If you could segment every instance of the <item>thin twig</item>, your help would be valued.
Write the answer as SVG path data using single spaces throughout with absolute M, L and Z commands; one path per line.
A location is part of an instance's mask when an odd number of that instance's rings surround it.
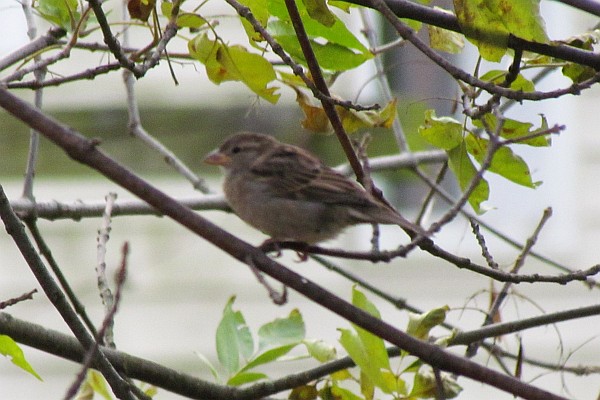
M 120 69 L 121 65 L 117 63 L 108 63 L 110 64 L 103 65 L 85 70 L 68 76 L 58 77 L 51 79 L 47 79 L 42 82 L 37 80 L 33 80 L 22 82 L 10 82 L 6 84 L 6 87 L 10 89 L 20 89 L 25 88 L 32 89 L 36 89 L 48 87 L 59 86 L 65 83 L 87 79 L 88 80 L 92 80 L 97 76 L 111 72 Z
M 67 32 L 63 28 L 57 27 L 51 27 L 45 35 L 41 36 L 36 39 L 30 38 L 30 42 L 6 56 L 0 59 L 0 71 L 5 69 L 16 63 L 29 57 L 34 54 L 59 42 L 59 39 L 65 36 Z M 25 0 L 22 4 L 28 3 Z
M 203 178 L 199 177 L 177 157 L 175 153 L 170 150 L 157 139 L 148 133 L 144 128 L 142 124 L 135 92 L 135 79 L 131 71 L 126 70 L 122 73 L 127 94 L 128 113 L 129 117 L 128 127 L 131 135 L 139 139 L 148 146 L 159 153 L 168 165 L 172 167 L 189 181 L 191 182 L 194 189 L 198 190 L 205 194 L 211 193 Z
M 522 251 L 515 260 L 515 263 L 510 271 L 511 274 L 517 274 L 523 265 L 526 257 L 530 252 L 536 242 L 541 230 L 552 214 L 552 208 L 546 208 L 535 230 L 523 247 Z M 482 325 L 482 326 L 486 326 L 492 323 L 495 315 L 499 312 L 501 305 L 508 296 L 508 292 L 512 284 L 510 282 L 506 282 L 495 298 L 489 309 Z M 475 342 L 468 347 L 466 354 L 467 357 L 473 357 L 476 353 L 480 344 L 480 343 Z
M 297 37 L 312 78 L 318 90 L 327 96 L 331 97 L 328 86 L 324 78 L 320 67 L 303 24 L 298 8 L 294 0 L 284 0 L 288 12 Z M 360 162 L 354 150 L 333 103 L 325 100 L 321 100 L 322 106 L 326 114 L 346 156 L 359 182 L 363 183 L 365 176 Z
M 139 66 L 134 62 L 128 58 L 122 50 L 119 42 L 113 34 L 105 14 L 102 8 L 102 4 L 100 0 L 87 0 L 94 13 L 103 34 L 104 40 L 113 55 L 117 60 L 121 66 L 129 70 L 138 78 L 142 77 L 144 74 Z
M 291 68 L 293 73 L 302 79 L 304 83 L 311 91 L 314 97 L 322 101 L 327 101 L 347 109 L 354 109 L 359 111 L 366 110 L 379 109 L 378 105 L 363 106 L 347 101 L 337 99 L 327 95 L 318 89 L 312 79 L 306 75 L 301 65 L 297 63 L 285 52 L 283 48 L 268 32 L 253 15 L 249 7 L 243 5 L 236 0 L 226 0 L 227 3 L 234 8 L 239 15 L 247 20 L 252 26 L 254 30 L 262 36 L 269 45 L 275 54 L 280 57 L 283 62 Z
M 523 244 L 519 242 L 497 229 L 487 223 L 472 213 L 465 210 L 461 210 L 460 213 L 464 216 L 477 222 L 482 227 L 513 247 L 521 249 Z M 413 170 L 422 181 L 432 188 L 435 188 L 436 193 L 445 201 L 449 204 L 457 203 L 455 199 L 441 187 L 431 180 L 417 168 L 413 169 Z M 568 274 L 576 272 L 566 266 L 555 261 L 537 252 L 533 251 L 529 255 L 559 270 Z M 589 277 L 584 281 L 588 286 L 600 286 L 593 278 Z
M 434 51 L 425 43 L 417 37 L 415 31 L 402 22 L 391 9 L 389 5 L 383 0 L 354 0 L 351 2 L 360 2 L 379 11 L 392 25 L 400 35 L 406 40 L 410 42 L 420 51 L 454 78 L 484 90 L 492 94 L 496 94 L 506 98 L 514 99 L 519 101 L 528 100 L 539 100 L 560 97 L 566 94 L 579 94 L 581 90 L 589 88 L 600 80 L 600 72 L 595 74 L 592 78 L 582 82 L 574 84 L 566 88 L 548 92 L 525 92 L 518 90 L 513 90 L 488 82 L 483 81 L 458 68 Z M 510 36 L 509 41 L 522 43 L 520 39 Z M 594 55 L 595 58 L 594 63 L 600 66 L 600 60 Z M 529 50 L 522 46 L 521 50 Z
M 280 292 L 273 288 L 265 278 L 263 273 L 257 268 L 253 260 L 251 255 L 248 256 L 245 262 L 248 265 L 260 284 L 266 289 L 270 297 L 274 304 L 279 305 L 284 305 L 287 301 L 287 289 L 285 285 Z
M 469 219 L 470 224 L 474 235 L 482 251 L 482 255 L 486 261 L 489 267 L 493 269 L 498 269 L 499 267 L 493 258 L 489 251 L 485 242 L 485 238 L 481 233 L 478 224 L 473 219 Z
M 543 275 L 535 273 L 529 275 L 519 274 L 514 274 L 500 270 L 496 270 L 476 264 L 467 258 L 458 257 L 429 242 L 425 242 L 421 247 L 424 250 L 435 256 L 443 259 L 461 269 L 465 269 L 493 279 L 501 282 L 524 283 L 544 282 L 549 283 L 557 283 L 563 285 L 575 281 L 587 281 L 591 277 L 600 273 L 600 264 L 596 265 L 584 270 L 573 271 L 559 275 Z M 282 249 L 288 249 L 307 253 L 341 258 L 345 259 L 362 260 L 370 261 L 375 263 L 380 262 L 389 262 L 393 259 L 405 255 L 405 251 L 402 248 L 398 250 L 388 251 L 383 250 L 376 254 L 369 252 L 350 251 L 341 249 L 333 249 L 296 242 L 278 242 L 277 246 Z M 274 249 L 268 248 L 264 248 L 265 251 L 271 251 Z
M 401 331 L 391 324 L 378 318 L 340 298 L 321 286 L 271 259 L 256 248 L 241 240 L 178 203 L 172 198 L 151 185 L 111 158 L 97 148 L 97 142 L 87 139 L 80 134 L 40 112 L 26 102 L 0 87 L 0 106 L 12 115 L 38 130 L 54 143 L 60 146 L 75 160 L 91 167 L 157 208 L 183 226 L 238 260 L 243 262 L 251 253 L 254 265 L 264 273 L 272 277 L 311 300 L 341 317 L 430 364 L 451 373 L 455 373 L 513 394 L 533 400 L 561 400 L 565 398 L 538 387 L 518 380 L 451 353 L 437 346 L 412 337 Z M 8 208 L 8 198 L 0 199 L 0 211 Z M 93 340 L 85 343 L 85 348 L 91 347 Z M 429 247 L 426 251 L 433 251 L 434 247 Z
M 96 273 L 98 290 L 105 310 L 105 315 L 108 315 L 115 306 L 115 300 L 106 277 L 106 258 L 107 244 L 110 237 L 111 225 L 111 216 L 114 203 L 117 197 L 117 193 L 109 193 L 105 198 L 106 204 L 102 219 L 101 225 L 98 230 L 97 241 L 97 256 Z M 101 340 L 101 343 L 111 348 L 115 348 L 113 329 L 112 322 L 108 322 L 109 325 L 104 328 L 105 333 L 96 335 L 97 339 Z
M 0 310 L 2 310 L 6 308 L 14 305 L 20 302 L 27 300 L 32 300 L 33 298 L 33 294 L 37 293 L 37 289 L 34 289 L 17 297 L 13 298 L 0 302 Z
M 77 391 L 83 382 L 94 358 L 95 354 L 98 350 L 101 343 L 108 343 L 108 348 L 115 348 L 113 340 L 109 338 L 112 334 L 111 331 L 114 325 L 114 318 L 121 300 L 122 290 L 127 274 L 127 259 L 129 252 L 129 243 L 126 241 L 122 247 L 121 265 L 116 274 L 116 288 L 114 298 L 111 297 L 113 301 L 107 311 L 97 335 L 94 346 L 87 351 L 84 357 L 80 371 L 75 380 L 70 386 L 65 395 L 64 400 L 70 400 L 76 395 Z M 136 396 L 145 400 L 150 400 L 151 398 L 140 391 L 136 389 Z
M 32 202 L 35 202 L 33 191 L 34 176 L 39 152 L 39 134 L 34 129 L 30 129 L 30 140 L 24 182 L 23 186 L 22 197 Z M 31 43 L 37 37 L 37 26 L 33 16 L 31 4 L 28 0 L 21 3 L 28 27 L 27 33 Z M 44 81 L 46 73 L 46 68 L 42 67 L 34 71 L 35 81 L 40 82 Z M 35 106 L 40 109 L 42 108 L 43 96 L 43 90 L 38 88 L 35 92 Z M 34 58 L 35 63 L 39 63 L 42 57 L 38 54 Z
M 434 199 L 436 192 L 435 188 L 431 187 L 428 192 L 424 199 L 421 203 L 422 205 L 416 219 L 416 224 L 422 225 L 426 214 L 428 209 L 430 209 L 433 207 Z M 442 165 L 436 176 L 435 184 L 439 185 L 446 175 L 448 168 L 448 163 L 446 160 Z M 417 170 L 419 167 L 417 164 L 413 169 Z
M 0 216 L 7 230 L 13 239 L 48 298 L 60 314 L 65 322 L 85 349 L 91 349 L 94 345 L 95 341 L 78 318 L 75 312 L 46 268 L 33 247 L 22 226 L 20 221 L 11 209 L 7 198 L 2 187 L 0 185 Z M 97 352 L 94 358 L 93 365 L 102 372 L 115 394 L 124 400 L 135 400 L 130 390 L 129 384 L 122 378 L 102 352 Z

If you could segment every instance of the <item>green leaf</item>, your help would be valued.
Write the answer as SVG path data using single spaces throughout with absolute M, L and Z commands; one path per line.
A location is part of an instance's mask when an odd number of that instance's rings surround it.
M 524 138 L 538 132 L 542 132 L 548 129 L 547 119 L 542 114 L 540 128 L 534 128 L 532 123 L 518 121 L 510 118 L 505 118 L 500 132 L 500 136 L 505 139 L 515 140 L 520 138 Z M 551 138 L 549 134 L 545 136 L 536 136 L 518 141 L 519 144 L 524 144 L 536 147 L 548 147 L 551 143 Z M 483 118 L 492 132 L 496 132 L 497 122 L 497 117 L 488 112 Z M 473 120 L 473 125 L 479 128 L 484 128 L 484 124 L 479 120 Z
M 287 318 L 278 318 L 271 322 L 267 323 L 260 327 L 258 331 L 259 341 L 259 349 L 264 349 L 268 347 L 293 344 L 296 345 L 300 343 L 305 337 L 305 328 L 303 319 L 301 314 L 296 308 L 290 312 Z
M 364 385 L 364 381 L 368 378 L 373 383 L 383 386 L 387 383 L 384 379 L 380 369 L 375 365 L 370 363 L 370 359 L 368 351 L 362 342 L 357 332 L 353 330 L 340 328 L 339 330 L 341 334 L 339 341 L 355 364 L 360 368 L 361 374 L 367 375 L 364 377 L 361 376 L 361 385 Z M 385 392 L 390 393 L 393 388 L 387 388 Z
M 142 388 L 143 393 L 152 398 L 157 395 L 158 391 L 158 388 L 155 386 L 154 385 L 142 384 L 140 388 L 141 390 Z
M 216 337 L 216 345 L 217 355 L 220 362 L 230 374 L 239 370 L 240 362 L 240 355 L 247 359 L 250 357 L 254 349 L 253 338 L 241 312 L 232 310 L 232 306 L 236 297 L 232 297 L 228 302 L 223 312 L 223 316 L 217 328 Z
M 579 64 L 575 63 L 567 63 L 562 69 L 563 75 L 567 77 L 573 81 L 573 83 L 579 83 L 585 80 L 592 78 L 596 72 L 593 68 Z
M 336 107 L 344 128 L 348 134 L 353 133 L 362 128 L 370 128 L 381 127 L 389 129 L 392 125 L 397 113 L 397 100 L 393 99 L 384 107 L 378 110 L 360 110 L 348 109 L 341 107 Z
M 511 83 L 510 88 L 514 90 L 519 90 L 525 92 L 531 92 L 535 90 L 533 82 L 525 78 L 522 74 L 518 74 L 516 79 Z M 504 83 L 505 77 L 507 73 L 506 71 L 498 70 L 492 70 L 487 72 L 487 73 L 480 77 L 481 80 L 488 81 L 498 85 Z
M 430 330 L 444 322 L 449 307 L 447 305 L 443 307 L 437 308 L 421 314 L 409 313 L 409 321 L 406 333 L 422 340 L 428 340 Z
M 594 44 L 598 43 L 600 36 L 600 30 L 596 29 L 561 41 L 561 43 L 565 43 L 570 46 L 589 51 L 594 51 Z M 563 75 L 571 79 L 575 83 L 579 83 L 590 78 L 595 74 L 595 70 L 593 68 L 579 64 L 568 62 L 562 68 Z M 564 63 L 561 59 L 556 61 Z
M 314 358 L 318 361 L 324 363 L 336 359 L 337 353 L 335 347 L 329 344 L 322 340 L 316 339 L 304 339 L 302 342 L 306 347 L 310 356 Z
M 315 400 L 318 396 L 318 392 L 315 385 L 302 385 L 294 388 L 288 396 L 288 400 Z
M 432 25 L 427 25 L 429 35 L 430 45 L 432 48 L 452 54 L 457 54 L 461 52 L 464 47 L 464 42 L 463 37 L 461 34 Z M 433 9 L 452 15 L 451 12 L 437 6 Z
M 335 7 L 343 11 L 348 14 L 350 13 L 350 9 L 354 6 L 355 7 L 357 7 L 352 4 L 342 0 L 329 0 L 328 2 L 329 6 Z
M 435 398 L 438 393 L 438 388 L 436 380 L 433 374 L 420 372 L 415 375 L 412 389 L 409 395 L 412 398 Z M 444 398 L 455 398 L 463 389 L 457 384 L 455 380 L 444 374 L 442 377 L 442 385 Z
M 243 367 L 240 371 L 241 372 L 247 371 L 258 366 L 274 361 L 281 357 L 285 355 L 295 347 L 299 344 L 297 343 L 291 343 L 293 344 L 284 345 L 275 347 L 260 353 L 256 356 Z
M 363 396 L 366 400 L 374 400 L 375 386 L 369 374 L 368 374 L 363 370 L 361 368 L 360 375 L 360 389 Z M 381 376 L 381 380 L 384 381 L 382 372 L 380 372 Z
M 207 23 L 206 19 L 197 14 L 191 13 L 180 13 L 177 18 L 176 22 L 179 28 L 188 28 L 197 29 L 203 26 Z
M 420 359 L 416 359 L 403 370 L 402 373 L 410 373 L 410 372 L 414 373 L 418 372 L 420 368 L 424 365 L 422 361 Z
M 373 57 L 369 52 L 361 53 L 341 44 L 328 41 L 325 43 L 319 43 L 311 38 L 311 46 L 319 63 L 322 68 L 330 70 L 348 70 L 356 67 Z M 271 34 L 293 58 L 301 64 L 306 65 L 306 61 L 303 53 L 291 23 L 279 20 L 268 22 L 268 30 Z
M 533 188 L 539 184 L 533 184 L 529 168 L 523 159 L 517 155 L 507 146 L 501 146 L 494 154 L 489 170 L 502 176 L 518 184 L 528 187 Z M 472 155 L 479 163 L 483 162 L 488 150 L 489 141 L 472 135 L 468 135 L 465 140 L 468 153 Z
M 267 0 L 241 0 L 240 3 L 248 7 L 251 11 L 253 15 L 262 26 L 266 26 L 269 19 L 270 15 L 267 5 Z M 260 33 L 256 32 L 250 23 L 244 18 L 240 17 L 241 22 L 250 41 L 250 43 L 263 41 L 264 39 Z
M 364 385 L 371 383 L 386 393 L 390 393 L 395 390 L 395 386 L 389 385 L 389 380 L 384 378 L 383 371 L 391 371 L 389 359 L 383 340 L 360 327 L 353 325 L 354 331 L 347 329 L 340 329 L 341 335 L 339 340 L 341 344 L 355 363 L 366 376 L 360 380 L 366 379 Z M 366 298 L 366 296 L 355 287 L 352 293 L 352 304 L 374 316 L 380 318 L 379 310 Z
M 477 172 L 466 150 L 466 146 L 463 142 L 462 144 L 448 151 L 449 162 L 449 166 L 455 175 L 462 190 L 465 190 L 470 184 L 472 180 L 476 176 Z M 489 184 L 483 177 L 478 183 L 469 197 L 469 203 L 476 213 L 482 213 L 481 203 L 489 198 Z
M 42 16 L 45 19 L 56 25 L 60 26 L 66 30 L 71 31 L 76 23 L 80 18 L 80 13 L 77 11 L 78 7 L 78 0 L 38 0 L 36 9 Z
M 336 21 L 336 17 L 329 9 L 325 0 L 302 0 L 302 2 L 306 8 L 309 16 L 323 25 L 327 27 L 331 27 Z
M 276 103 L 280 95 L 275 93 L 278 87 L 267 87 L 268 84 L 276 79 L 276 75 L 271 63 L 261 56 L 247 51 L 244 47 L 238 45 L 228 46 L 218 41 L 212 41 L 204 32 L 188 42 L 188 48 L 191 56 L 204 64 L 209 78 L 212 82 L 219 84 L 224 81 L 240 81 L 244 83 L 259 96 L 272 103 Z
M 370 358 L 370 363 L 378 369 L 390 370 L 389 358 L 383 339 L 353 324 L 354 329 L 356 330 L 361 341 Z M 367 312 L 376 318 L 380 318 L 380 314 L 374 304 L 370 302 L 366 296 L 354 286 L 352 293 L 352 304 L 357 307 Z
M 367 48 L 363 45 L 361 41 L 356 38 L 343 22 L 336 17 L 336 21 L 332 26 L 328 27 L 322 25 L 308 16 L 308 12 L 303 4 L 297 0 L 296 2 L 306 31 L 310 39 L 321 38 L 331 43 L 335 43 L 341 46 L 356 50 L 357 52 L 370 54 Z M 284 0 L 267 0 L 268 8 L 272 16 L 276 17 L 281 21 L 288 23 L 291 27 L 291 22 Z
M 331 389 L 331 393 L 333 396 L 332 398 L 338 400 L 336 399 L 343 400 L 364 400 L 364 398 L 360 396 L 356 395 L 351 391 L 347 389 L 334 385 Z
M 196 352 L 196 354 L 200 360 L 202 364 L 206 366 L 209 370 L 215 379 L 219 379 L 219 375 L 217 370 L 207 357 L 202 354 L 198 352 Z
M 506 52 L 508 36 L 509 32 L 502 22 L 501 16 L 494 10 L 490 10 L 485 0 L 454 0 L 454 6 L 458 21 L 462 31 L 470 42 L 477 46 L 482 57 L 487 60 L 496 62 L 500 61 Z
M 111 392 L 109 389 L 106 381 L 101 373 L 93 369 L 89 369 L 87 373 L 86 381 L 90 386 L 94 393 L 98 393 L 101 396 L 106 400 L 112 400 Z
M 522 0 L 518 1 L 510 0 L 489 0 L 491 5 L 489 9 L 494 10 L 501 14 L 503 22 L 507 29 L 510 33 L 523 39 L 540 43 L 544 43 L 548 42 L 548 37 L 545 30 L 545 24 L 540 13 L 540 0 Z
M 237 386 L 249 383 L 268 378 L 267 374 L 256 372 L 241 372 L 234 375 L 227 381 L 227 385 L 233 386 Z
M 179 12 L 176 23 L 179 28 L 188 28 L 197 29 L 201 27 L 207 23 L 205 18 L 198 14 L 186 12 Z M 170 19 L 173 7 L 173 4 L 168 2 L 161 2 L 161 13 L 166 17 Z
M 27 361 L 22 350 L 18 344 L 10 337 L 6 335 L 0 335 L 0 354 L 10 358 L 12 363 L 19 367 L 25 371 L 32 375 L 41 381 L 42 379 L 38 374 Z
M 321 67 L 331 70 L 347 70 L 362 64 L 373 56 L 368 50 L 348 29 L 345 24 L 333 14 L 334 22 L 331 26 L 326 26 L 310 17 L 309 13 L 306 7 L 301 1 L 297 0 L 296 3 L 308 37 Z M 267 26 L 268 30 L 292 57 L 301 63 L 306 64 L 286 7 L 283 0 L 267 0 L 268 10 L 275 19 L 270 20 Z
M 545 31 L 544 22 L 539 13 L 539 0 L 454 0 L 455 11 L 462 30 L 470 41 L 477 46 L 482 57 L 487 60 L 496 62 L 501 60 L 506 51 L 508 35 L 512 34 L 523 39 L 544 43 L 548 41 Z
M 436 117 L 435 110 L 431 109 L 425 111 L 425 119 L 423 123 L 419 128 L 420 135 L 431 144 L 445 150 L 449 150 L 457 147 L 462 143 L 463 129 L 463 125 L 456 120 L 450 117 Z

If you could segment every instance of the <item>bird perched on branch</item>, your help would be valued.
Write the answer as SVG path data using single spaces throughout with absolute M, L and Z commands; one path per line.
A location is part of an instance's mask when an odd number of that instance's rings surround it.
M 275 241 L 294 241 L 312 244 L 334 238 L 346 227 L 360 223 L 393 224 L 398 225 L 413 234 L 425 234 L 421 228 L 402 217 L 391 207 L 378 200 L 355 182 L 322 163 L 318 158 L 300 147 L 282 143 L 270 136 L 256 133 L 242 132 L 229 137 L 220 147 L 209 154 L 204 160 L 207 164 L 221 166 L 225 172 L 224 191 L 226 199 L 233 210 L 244 221 L 268 235 Z

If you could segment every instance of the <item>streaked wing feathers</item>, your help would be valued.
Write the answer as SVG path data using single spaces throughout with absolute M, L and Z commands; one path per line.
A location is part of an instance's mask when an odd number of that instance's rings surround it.
M 373 202 L 362 188 L 346 177 L 321 163 L 319 159 L 294 147 L 282 145 L 259 157 L 251 166 L 251 171 L 260 177 L 264 177 L 272 181 L 275 193 L 283 197 L 334 204 L 342 204 L 365 207 L 372 206 Z

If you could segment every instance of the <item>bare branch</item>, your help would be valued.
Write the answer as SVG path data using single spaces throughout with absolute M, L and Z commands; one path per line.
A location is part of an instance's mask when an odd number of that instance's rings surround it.
M 449 340 L 449 345 L 464 345 L 477 342 L 487 338 L 495 337 L 528 329 L 581 318 L 600 315 L 600 305 L 595 305 L 541 315 L 516 321 L 506 322 L 488 325 L 469 332 L 459 332 Z
M 67 32 L 63 29 L 58 27 L 51 27 L 46 34 L 35 39 L 1 59 L 0 60 L 0 71 L 1 71 L 20 61 L 25 59 L 38 52 L 59 42 L 59 39 L 65 36 Z
M 11 306 L 23 301 L 28 300 L 32 300 L 33 298 L 33 294 L 37 293 L 37 289 L 34 289 L 30 291 L 19 296 L 15 298 L 13 298 L 0 302 L 0 310 L 4 309 Z
M 23 199 L 11 200 L 11 206 L 20 216 L 25 217 L 32 215 L 49 220 L 64 219 L 68 219 L 79 220 L 83 218 L 98 217 L 102 215 L 105 205 L 105 201 L 84 201 L 78 200 L 72 203 L 64 203 L 53 200 L 49 201 L 39 201 L 34 204 Z M 138 200 L 117 200 L 114 205 L 112 216 L 137 215 L 162 215 L 160 212 L 145 202 Z M 222 195 L 217 195 L 213 194 L 195 198 L 183 199 L 178 199 L 178 202 L 194 210 L 212 210 L 231 211 Z
M 20 88 L 36 89 L 61 85 L 65 83 L 87 79 L 88 80 L 93 80 L 96 76 L 108 73 L 120 69 L 121 65 L 117 63 L 111 63 L 109 64 L 103 65 L 85 70 L 81 72 L 72 75 L 45 80 L 41 82 L 37 80 L 33 80 L 24 82 L 10 82 L 6 84 L 6 87 L 10 89 L 22 89 Z
M 114 318 L 121 300 L 122 290 L 127 274 L 127 259 L 129 252 L 129 245 L 126 241 L 122 247 L 122 255 L 121 264 L 116 276 L 116 289 L 114 297 L 110 294 L 111 302 L 110 306 L 106 303 L 108 309 L 102 324 L 98 332 L 94 346 L 86 351 L 85 357 L 83 358 L 82 367 L 74 382 L 67 391 L 65 396 L 65 400 L 73 398 L 84 380 L 88 369 L 89 369 L 94 359 L 94 355 L 98 350 L 101 343 L 107 343 L 108 348 L 115 348 L 114 342 L 112 336 L 112 331 L 114 323 Z M 137 388 L 133 386 L 131 388 L 137 397 L 146 400 L 151 400 L 151 397 L 147 395 Z M 110 199 L 107 202 L 107 208 L 109 208 Z
M 115 298 L 112 293 L 110 286 L 106 277 L 106 247 L 110 237 L 111 225 L 111 216 L 114 203 L 117 197 L 116 193 L 110 193 L 105 197 L 106 201 L 105 209 L 103 213 L 101 225 L 98 230 L 97 243 L 97 263 L 96 268 L 97 284 L 101 300 L 104 306 L 106 315 L 110 314 L 115 306 Z M 99 332 L 96 336 L 97 340 L 109 347 L 115 348 L 113 329 L 111 320 L 106 320 L 108 325 L 104 329 L 103 335 Z
M 255 266 L 263 272 L 329 310 L 383 339 L 403 349 L 427 363 L 446 371 L 467 377 L 530 400 L 556 400 L 564 398 L 448 352 L 435 345 L 417 339 L 399 330 L 394 326 L 356 307 L 301 275 L 272 260 L 259 250 L 216 226 L 135 175 L 99 150 L 96 142 L 89 140 L 47 116 L 1 87 L 0 89 L 0 106 L 13 115 L 37 130 L 53 142 L 61 147 L 74 159 L 93 168 L 124 187 L 179 223 L 240 261 L 244 262 L 250 254 Z M 123 394 L 130 393 L 126 385 L 113 388 Z M 5 197 L 0 203 L 1 210 L 9 209 L 8 201 Z M 84 343 L 86 348 L 91 348 L 94 340 L 86 336 Z
M 189 168 L 170 150 L 154 137 L 147 132 L 142 125 L 135 93 L 135 82 L 134 77 L 131 71 L 125 70 L 123 75 L 127 96 L 128 112 L 129 118 L 128 127 L 131 134 L 156 151 L 162 156 L 166 163 L 175 169 L 179 173 L 192 183 L 192 186 L 203 193 L 208 194 L 210 190 L 203 179 L 199 177 Z
M 294 0 L 284 0 L 297 37 L 312 78 L 318 90 L 330 98 L 330 93 L 311 45 L 302 21 L 296 4 Z M 364 172 L 361 164 L 354 150 L 333 103 L 329 102 L 325 100 L 321 100 L 322 105 L 325 112 L 348 160 L 359 182 L 363 183 L 365 178 Z
M 482 251 L 482 255 L 486 261 L 489 267 L 493 269 L 497 269 L 499 268 L 498 264 L 494 261 L 493 257 L 490 253 L 485 242 L 485 239 L 479 230 L 479 226 L 473 219 L 469 219 L 471 226 L 472 230 L 479 245 Z
M 104 41 L 107 45 L 121 66 L 132 71 L 137 78 L 141 78 L 144 74 L 139 66 L 137 66 L 135 62 L 129 59 L 122 50 L 119 42 L 113 34 L 105 14 L 103 10 L 101 1 L 97 0 L 87 0 L 94 13 L 99 24 L 104 37 Z
M 11 209 L 2 187 L 0 185 L 0 216 L 10 234 L 47 296 L 84 348 L 89 349 L 94 346 L 95 340 L 79 320 L 76 314 L 38 256 L 35 250 L 29 241 L 20 221 Z M 118 373 L 102 353 L 98 351 L 94 358 L 93 366 L 102 372 L 115 394 L 124 400 L 136 400 L 130 390 L 129 385 Z

